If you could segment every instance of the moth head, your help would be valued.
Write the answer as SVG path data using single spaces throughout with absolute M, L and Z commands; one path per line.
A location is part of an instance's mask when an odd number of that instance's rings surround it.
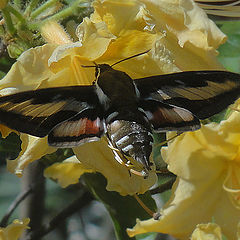
M 95 85 L 98 78 L 100 74 L 105 73 L 103 72 L 108 71 L 112 69 L 113 68 L 109 65 L 107 64 L 97 64 L 96 62 L 92 62 L 94 63 L 94 66 L 92 65 L 89 66 L 83 65 L 80 66 L 86 68 L 91 68 L 91 67 L 95 68 L 95 80 L 91 83 L 94 85 Z

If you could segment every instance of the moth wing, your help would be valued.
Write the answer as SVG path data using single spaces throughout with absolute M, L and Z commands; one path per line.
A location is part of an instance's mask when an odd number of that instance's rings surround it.
M 222 111 L 229 105 L 233 103 L 240 95 L 240 74 L 224 71 L 191 71 L 189 72 L 184 72 L 148 77 L 134 80 L 135 83 L 140 93 L 140 99 L 148 99 L 155 100 L 189 110 L 191 112 L 200 119 L 204 119 Z
M 52 129 L 48 136 L 48 142 L 50 146 L 58 147 L 74 147 L 78 146 L 87 142 L 95 141 L 99 140 L 104 132 L 103 129 L 103 118 L 100 117 L 100 113 L 97 112 L 97 109 L 87 109 L 69 119 L 65 121 L 60 123 Z
M 71 87 L 63 87 L 43 89 L 32 91 L 28 91 L 0 97 L 0 123 L 18 131 L 39 137 L 44 137 L 58 124 L 67 120 L 87 109 L 99 109 L 100 105 L 96 94 L 94 86 L 73 86 Z
M 152 100 L 145 100 L 141 101 L 139 106 L 144 112 L 152 126 L 154 131 L 156 132 L 177 131 L 192 131 L 196 130 L 200 128 L 200 123 L 197 117 L 195 116 L 189 111 L 183 108 L 166 104 L 163 103 L 158 101 Z

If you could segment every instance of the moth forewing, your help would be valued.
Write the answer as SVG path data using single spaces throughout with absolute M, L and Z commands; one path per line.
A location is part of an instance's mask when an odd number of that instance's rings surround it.
M 49 144 L 58 147 L 73 147 L 91 141 L 96 141 L 105 133 L 109 140 L 111 148 L 114 152 L 118 162 L 126 166 L 128 170 L 134 174 L 146 177 L 152 169 L 150 158 L 152 150 L 152 131 L 160 132 L 173 131 L 193 131 L 201 127 L 199 119 L 207 118 L 223 110 L 240 96 L 240 75 L 235 73 L 220 71 L 194 71 L 147 77 L 134 80 L 124 72 L 115 70 L 110 66 L 106 64 L 99 65 L 95 63 L 96 73 L 97 78 L 93 85 L 51 88 L 25 92 L 0 97 L 0 122 L 18 131 L 41 137 L 48 135 Z
M 188 72 L 182 72 L 170 74 L 155 76 L 134 80 L 135 83 L 141 94 L 142 99 L 159 101 L 166 104 L 172 105 L 186 109 L 195 115 L 198 119 L 204 119 L 222 111 L 235 101 L 240 95 L 240 74 L 224 71 L 190 71 Z

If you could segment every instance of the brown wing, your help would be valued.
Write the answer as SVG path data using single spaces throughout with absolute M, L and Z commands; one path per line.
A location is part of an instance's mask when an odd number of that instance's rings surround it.
M 60 123 L 65 121 L 73 117 L 87 109 L 101 109 L 97 96 L 95 92 L 94 86 L 73 86 L 71 87 L 64 87 L 43 89 L 18 93 L 6 96 L 0 97 L 0 123 L 18 131 L 40 137 L 44 137 L 56 126 Z
M 163 103 L 187 109 L 200 119 L 205 119 L 225 109 L 229 105 L 233 103 L 240 95 L 240 75 L 236 73 L 221 71 L 191 71 L 189 72 L 183 72 L 171 74 L 148 77 L 134 80 L 135 83 L 140 93 L 140 99 L 153 100 L 159 101 Z

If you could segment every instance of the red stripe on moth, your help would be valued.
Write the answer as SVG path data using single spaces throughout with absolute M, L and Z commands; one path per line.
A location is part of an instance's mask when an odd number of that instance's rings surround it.
M 86 118 L 82 118 L 77 121 L 68 121 L 61 124 L 54 129 L 54 135 L 60 137 L 66 137 L 68 136 L 73 137 L 73 136 L 77 137 L 83 135 L 89 135 L 91 134 L 96 135 L 100 132 L 101 122 L 99 118 L 93 121 Z
M 100 129 L 99 123 L 99 119 L 97 119 L 93 121 L 90 120 L 86 118 L 80 120 L 81 122 L 80 129 L 79 127 L 77 136 L 79 136 L 83 134 L 95 134 L 95 135 L 99 133 Z

